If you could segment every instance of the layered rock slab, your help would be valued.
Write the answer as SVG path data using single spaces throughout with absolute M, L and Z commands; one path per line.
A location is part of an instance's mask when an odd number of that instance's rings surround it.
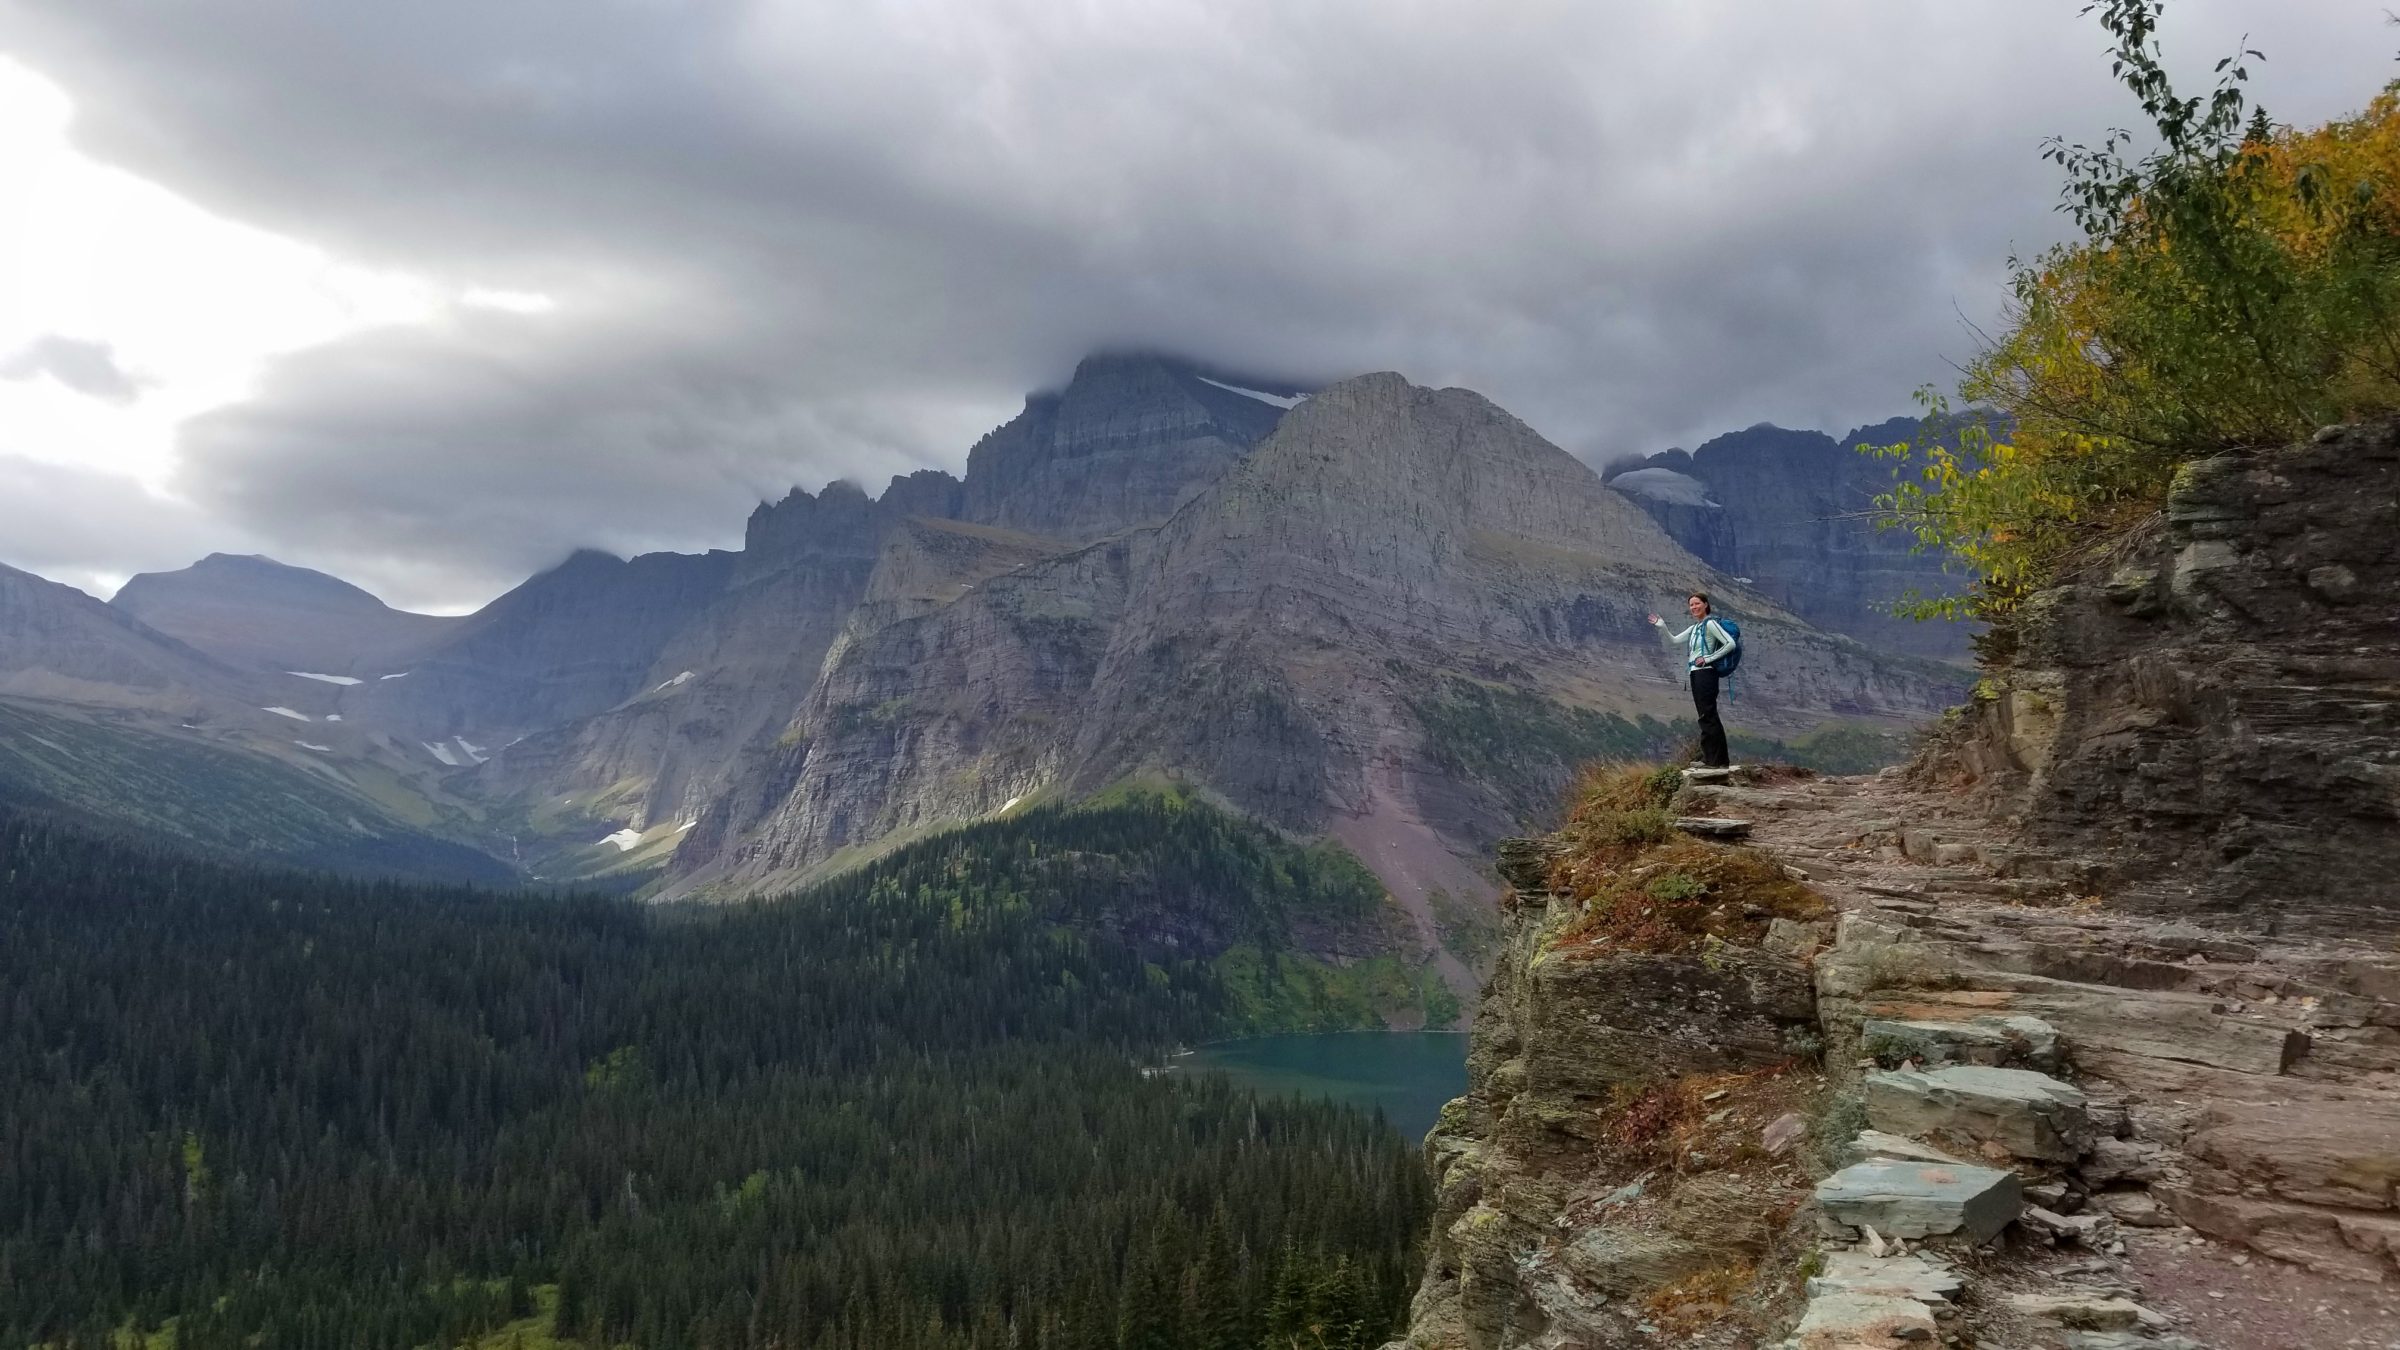
M 1867 1113 L 1875 1128 L 1902 1135 L 1966 1140 L 1995 1145 L 2012 1157 L 2071 1163 L 2089 1147 L 2096 1135 L 2083 1092 L 2044 1073 L 1973 1066 L 1955 1066 L 1931 1071 L 1901 1070 L 1868 1074 L 1864 1086 Z
M 1964 1165 L 1953 1166 L 1877 1159 L 1850 1165 L 1818 1184 L 1815 1195 L 1832 1237 L 1856 1237 L 1855 1229 L 1871 1227 L 1884 1236 L 1911 1239 L 1957 1235 L 1977 1244 L 1992 1239 L 2017 1218 L 2023 1207 L 2021 1187 L 2014 1173 Z

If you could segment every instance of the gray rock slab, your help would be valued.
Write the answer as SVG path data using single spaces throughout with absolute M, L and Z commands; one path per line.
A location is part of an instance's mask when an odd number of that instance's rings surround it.
M 1998 1234 L 2019 1215 L 2023 1203 L 2019 1180 L 2013 1173 L 1980 1167 L 1871 1159 L 1845 1168 L 1819 1183 L 1815 1193 L 1821 1212 L 1841 1233 L 1864 1224 L 1889 1237 L 1912 1239 L 1959 1234 L 1978 1244 Z
M 2097 1137 L 2084 1094 L 2072 1085 L 2039 1072 L 1978 1066 L 1954 1066 L 1928 1071 L 1904 1070 L 1869 1074 L 1865 1081 L 1865 1102 L 1870 1123 L 1879 1130 L 1916 1137 L 1941 1136 L 1997 1144 L 2018 1158 L 2073 1162 Z
M 1993 1067 L 2023 1066 L 2039 1070 L 2055 1069 L 2058 1064 L 2058 1032 L 2051 1024 L 2036 1017 L 2012 1014 L 1984 1016 L 1958 1022 L 1869 1018 L 1861 1026 L 1861 1042 L 1884 1059 L 1914 1058 L 1927 1067 L 1970 1065 Z
M 1920 1344 L 1930 1346 L 1937 1343 L 1938 1329 L 1927 1305 L 1912 1298 L 1848 1293 L 1833 1293 L 1812 1299 L 1788 1344 L 1799 1350 L 1871 1350 Z
M 2229 1014 L 2221 997 L 2173 990 L 2153 990 L 2093 984 L 1987 969 L 1978 973 L 1979 984 L 2015 992 L 2014 1008 L 2052 1023 L 2073 1043 L 2079 1068 L 2129 1086 L 2156 1081 L 2159 1067 L 2144 1065 L 2146 1059 L 2186 1063 L 2272 1076 L 2284 1073 L 2308 1048 L 2308 1035 L 2282 1023 Z M 2049 960 L 2061 950 L 2055 944 L 2017 954 L 2028 960 Z
M 2101 1246 L 2117 1237 L 2117 1222 L 2107 1213 L 2068 1215 L 2055 1212 L 2038 1204 L 2028 1205 L 2020 1217 L 2020 1222 L 2030 1229 L 2059 1240 L 2069 1241 L 2086 1246 Z
M 2135 1140 L 2122 1140 L 2104 1136 L 2095 1140 L 2089 1152 L 2077 1169 L 2088 1184 L 2095 1186 L 2118 1180 L 2146 1183 L 2158 1180 L 2164 1175 L 2163 1151 L 2159 1146 Z
M 1826 1254 L 1823 1272 L 1808 1279 L 1806 1291 L 1812 1298 L 1838 1293 L 1910 1298 L 1931 1306 L 1948 1304 L 1963 1290 L 1964 1279 L 1951 1266 L 1916 1253 L 1877 1257 L 1862 1251 L 1836 1250 Z
M 1672 821 L 1674 828 L 1698 836 L 1714 838 L 1738 838 L 1748 835 L 1753 823 L 1745 819 L 1718 817 L 1677 817 Z

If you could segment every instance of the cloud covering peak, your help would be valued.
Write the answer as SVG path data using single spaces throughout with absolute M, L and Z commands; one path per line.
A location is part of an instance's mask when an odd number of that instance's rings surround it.
M 266 353 L 244 387 L 180 422 L 165 489 L 213 542 L 309 562 L 419 604 L 472 602 L 583 543 L 624 551 L 733 543 L 751 502 L 843 475 L 874 483 L 924 464 L 956 469 L 974 440 L 1092 349 L 1156 349 L 1310 382 L 1374 368 L 1478 388 L 1594 462 L 1759 420 L 1843 427 L 1885 416 L 1970 349 L 1960 318 L 1989 323 L 2003 303 L 2004 260 L 2061 234 L 2041 136 L 2090 133 L 2138 115 L 2108 83 L 2102 34 L 2069 3 L 1470 4 L 1205 0 L 1099 7 L 1034 0 L 801 0 L 233 1 L 208 5 L 0 0 L 0 50 L 66 92 L 77 150 L 220 215 L 415 289 L 328 338 Z M 2260 89 L 2280 116 L 2313 121 L 2363 103 L 2384 78 L 2378 15 L 2307 5 L 2275 15 L 2219 0 L 2177 5 L 2166 39 L 2193 81 L 2245 30 L 2270 53 Z M 0 524 L 0 558 L 98 572 L 173 564 L 95 520 L 91 558 L 35 557 Z M 88 338 L 138 351 L 135 305 Z M 0 403 L 0 456 L 31 453 Z

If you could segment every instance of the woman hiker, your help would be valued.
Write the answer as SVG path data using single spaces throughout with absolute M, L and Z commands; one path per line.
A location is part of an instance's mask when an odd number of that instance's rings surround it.
M 1725 731 L 1717 710 L 1721 674 L 1718 665 L 1736 647 L 1736 639 L 1727 632 L 1724 624 L 1713 617 L 1708 595 L 1694 592 L 1687 598 L 1687 609 L 1694 623 L 1688 629 L 1669 635 L 1672 641 L 1686 643 L 1690 685 L 1700 731 L 1701 767 L 1722 768 L 1730 765 Z M 1655 613 L 1647 615 L 1650 624 L 1664 629 L 1664 621 Z

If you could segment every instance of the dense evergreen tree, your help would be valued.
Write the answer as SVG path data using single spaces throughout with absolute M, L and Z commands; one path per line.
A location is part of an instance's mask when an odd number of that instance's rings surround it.
M 826 1350 L 1252 1350 L 1270 1335 L 1259 1310 L 1304 1304 L 1274 1327 L 1338 1348 L 1378 1344 L 1403 1310 L 1429 1196 L 1402 1141 L 1354 1111 L 1252 1098 L 1214 1081 L 1145 1076 L 1136 1067 L 1222 1023 L 1227 998 L 1205 958 L 1212 947 L 1299 927 L 1374 924 L 1379 895 L 1347 859 L 1313 852 L 1191 803 L 1132 797 L 1097 811 L 1047 811 L 923 844 L 817 890 L 776 902 L 664 915 L 616 900 L 519 896 L 263 873 L 174 857 L 21 819 L 0 825 L 0 1344 L 91 1345 L 172 1323 L 178 1347 L 466 1345 L 550 1303 L 536 1335 L 596 1345 L 822 1347 Z

